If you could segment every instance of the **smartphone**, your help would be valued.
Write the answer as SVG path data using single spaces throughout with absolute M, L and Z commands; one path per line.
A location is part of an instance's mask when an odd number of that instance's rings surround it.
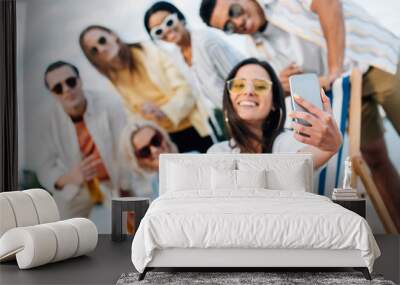
M 323 107 L 320 92 L 321 88 L 320 87 L 319 80 L 316 74 L 312 73 L 303 74 L 295 75 L 289 77 L 289 81 L 291 96 L 291 102 L 293 110 L 303 112 L 309 112 L 305 109 L 302 106 L 298 105 L 294 99 L 294 95 L 298 95 L 318 108 L 323 110 Z M 307 126 L 311 126 L 307 121 L 300 119 L 294 119 L 299 123 Z

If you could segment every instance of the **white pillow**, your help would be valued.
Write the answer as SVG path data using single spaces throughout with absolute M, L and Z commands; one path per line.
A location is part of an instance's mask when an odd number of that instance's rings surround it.
M 167 191 L 185 191 L 189 190 L 210 189 L 211 186 L 210 181 L 210 173 L 211 167 L 187 166 L 182 164 L 172 163 L 168 163 Z
M 308 189 L 308 181 L 309 175 L 307 166 L 305 160 L 300 160 L 295 158 L 290 160 L 284 159 L 275 159 L 274 161 L 268 160 L 255 160 L 251 161 L 239 160 L 238 165 L 239 170 L 256 171 L 262 169 L 266 170 L 266 174 L 267 188 L 273 190 L 305 191 Z
M 165 165 L 167 170 L 166 185 L 167 191 L 188 191 L 192 190 L 203 191 L 211 191 L 211 170 L 212 168 L 228 170 L 230 169 L 234 169 L 236 165 L 236 160 L 231 160 L 223 159 L 211 162 L 206 160 L 195 163 L 189 159 L 185 160 L 183 159 L 179 160 L 171 161 Z
M 230 191 L 239 190 L 245 188 L 247 189 L 252 188 L 266 188 L 267 184 L 266 175 L 266 170 L 234 170 L 218 169 L 212 168 L 211 173 L 212 189 L 215 191 L 222 191 L 220 190 Z
M 236 174 L 237 188 L 267 188 L 267 172 L 265 169 L 261 170 L 242 170 L 238 169 L 240 170 L 236 170 Z
M 288 171 L 283 171 L 274 169 L 267 172 L 267 176 L 268 186 L 269 189 L 277 190 L 298 191 L 306 191 L 307 177 L 304 173 L 303 167 L 298 166 Z
M 212 168 L 211 172 L 212 190 L 227 190 L 229 191 L 236 190 L 236 175 L 235 170 L 224 169 L 220 169 Z

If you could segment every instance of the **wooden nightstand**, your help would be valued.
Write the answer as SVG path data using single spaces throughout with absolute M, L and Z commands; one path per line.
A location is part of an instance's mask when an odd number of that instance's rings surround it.
M 332 199 L 333 202 L 340 205 L 345 208 L 354 212 L 361 216 L 361 217 L 366 218 L 366 201 L 365 199 L 345 200 L 336 200 Z

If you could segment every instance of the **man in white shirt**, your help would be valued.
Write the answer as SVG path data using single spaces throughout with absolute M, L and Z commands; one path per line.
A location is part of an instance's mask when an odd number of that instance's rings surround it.
M 52 193 L 59 208 L 62 219 L 76 217 L 88 217 L 93 204 L 103 202 L 107 196 L 111 196 L 113 191 L 120 191 L 123 179 L 129 179 L 121 168 L 119 169 L 118 155 L 119 151 L 119 138 L 126 121 L 125 112 L 121 104 L 112 97 L 83 90 L 81 80 L 78 69 L 70 63 L 59 61 L 48 66 L 44 76 L 45 85 L 56 101 L 53 107 L 46 116 L 49 126 L 43 128 L 43 139 L 38 148 L 40 156 L 37 166 L 38 177 L 41 184 Z
M 378 109 L 378 105 L 382 106 L 397 132 L 400 133 L 400 70 L 399 65 L 400 39 L 379 25 L 363 8 L 356 5 L 348 0 L 203 0 L 200 9 L 200 15 L 206 24 L 230 33 L 248 34 L 256 47 L 258 56 L 269 61 L 279 73 L 284 88 L 288 91 L 288 76 L 303 72 L 313 72 L 319 74 L 321 84 L 325 89 L 329 89 L 334 80 L 355 65 L 363 72 L 363 93 L 361 150 L 373 173 L 374 180 L 387 198 L 386 201 L 393 202 L 392 206 L 388 205 L 392 215 L 396 217 L 400 228 L 400 207 L 394 205 L 400 205 L 400 177 L 388 156 L 383 134 L 384 130 Z

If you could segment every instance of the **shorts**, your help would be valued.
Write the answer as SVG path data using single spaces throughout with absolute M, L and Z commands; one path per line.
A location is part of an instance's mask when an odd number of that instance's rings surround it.
M 400 133 L 400 63 L 397 67 L 397 73 L 394 75 L 372 66 L 363 76 L 362 91 L 361 140 L 361 147 L 376 140 L 383 137 L 384 133 L 384 129 L 382 119 L 379 113 L 378 105 L 381 105 L 385 111 L 388 119 L 396 130 L 399 135 Z

